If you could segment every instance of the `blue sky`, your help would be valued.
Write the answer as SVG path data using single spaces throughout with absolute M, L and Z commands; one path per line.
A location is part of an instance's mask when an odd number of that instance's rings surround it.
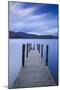
M 18 2 L 14 2 L 10 1 L 9 4 L 9 29 L 10 31 L 19 32 L 25 32 L 30 34 L 45 35 L 57 35 L 58 29 L 58 23 L 57 25 L 58 19 L 57 21 L 58 15 L 58 6 L 54 4 L 55 5 L 51 4 L 44 4 L 36 3 L 38 4 L 34 3 L 30 3 Z

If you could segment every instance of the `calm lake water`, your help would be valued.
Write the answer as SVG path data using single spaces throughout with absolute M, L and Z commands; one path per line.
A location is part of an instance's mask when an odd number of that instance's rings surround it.
M 30 43 L 34 44 L 32 43 L 38 44 L 36 43 L 43 44 L 43 59 L 42 60 L 44 64 L 46 61 L 46 45 L 50 46 L 49 47 L 48 52 L 48 66 L 50 73 L 51 71 L 52 76 L 57 84 L 58 80 L 58 39 L 9 39 L 9 44 L 13 45 L 12 46 L 16 45 L 16 47 L 19 43 L 20 45 L 24 43 L 25 44 Z M 14 52 L 12 53 L 16 52 L 16 50 L 11 52 Z M 10 46 L 10 48 L 11 48 L 11 47 Z

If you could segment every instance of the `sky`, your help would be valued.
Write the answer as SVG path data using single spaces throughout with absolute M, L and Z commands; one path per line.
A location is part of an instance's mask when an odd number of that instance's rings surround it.
M 10 1 L 8 5 L 9 9 L 9 24 L 8 22 L 9 26 L 9 31 L 20 32 L 24 32 L 29 34 L 44 35 L 57 35 L 58 31 L 58 5 L 52 4 L 48 4 L 34 3 L 19 2 L 14 2 Z

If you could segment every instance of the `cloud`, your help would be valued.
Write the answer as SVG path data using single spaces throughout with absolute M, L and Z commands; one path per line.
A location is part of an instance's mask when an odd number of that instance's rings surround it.
M 9 2 L 9 7 L 10 11 L 14 13 L 15 12 L 19 9 L 17 8 L 22 8 L 22 3 L 16 2 Z
M 40 34 L 52 34 L 57 33 L 57 26 L 58 28 L 57 21 L 57 17 L 51 14 L 52 13 L 45 12 L 41 13 L 37 15 L 38 14 L 34 14 L 35 11 L 37 7 L 35 6 L 24 8 L 23 9 L 23 4 L 21 3 L 14 3 L 12 4 L 11 4 L 9 8 L 10 8 L 9 21 L 9 30 L 11 30 L 19 32 L 19 31 L 33 34 L 34 33 L 39 35 Z M 41 9 L 42 11 L 42 6 Z
M 41 35 L 57 35 L 58 31 L 57 33 L 57 28 L 51 28 L 53 29 L 49 29 L 43 32 L 40 32 Z
M 24 3 L 23 5 L 23 3 L 12 3 L 14 4 L 10 3 L 9 5 L 10 11 L 10 13 L 14 14 L 18 16 L 23 17 L 23 16 L 26 17 L 28 15 L 30 15 L 34 12 L 35 8 L 35 7 L 23 8 Z
M 33 32 L 26 32 L 29 34 L 41 35 L 40 33 L 35 32 L 31 31 Z

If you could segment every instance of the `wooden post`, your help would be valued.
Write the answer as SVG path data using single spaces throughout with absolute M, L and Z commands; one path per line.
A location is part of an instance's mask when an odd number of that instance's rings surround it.
M 30 43 L 29 45 L 29 54 L 30 52 Z
M 30 44 L 30 50 L 32 50 L 32 44 Z
M 25 54 L 25 44 L 23 44 L 22 47 L 22 66 L 24 66 Z
M 48 45 L 46 45 L 46 66 L 48 66 Z
M 29 50 L 29 54 L 31 49 L 31 44 L 30 42 L 28 46 Z
M 39 54 L 40 52 L 40 44 L 37 44 L 37 48 Z
M 38 49 L 38 43 L 37 45 L 37 51 Z
M 39 54 L 40 52 L 40 43 L 39 45 Z
M 41 45 L 41 58 L 43 58 L 43 45 Z
M 27 59 L 28 57 L 28 45 L 27 43 L 26 54 Z
M 33 44 L 33 51 L 35 48 L 35 44 Z
M 37 45 L 37 51 L 38 49 L 38 43 Z

